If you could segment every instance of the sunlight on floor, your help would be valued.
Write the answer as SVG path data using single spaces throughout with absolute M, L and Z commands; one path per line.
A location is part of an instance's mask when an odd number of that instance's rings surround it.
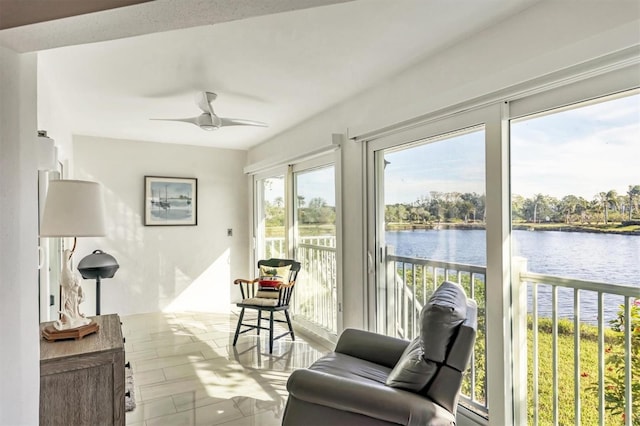
M 273 354 L 269 355 L 267 337 L 243 334 L 234 348 L 232 344 L 237 317 L 234 313 L 151 313 L 122 317 L 125 340 L 126 360 L 131 362 L 134 375 L 136 409 L 125 416 L 127 425 L 145 426 L 164 425 L 280 425 L 287 397 L 286 382 L 292 370 L 306 367 L 329 350 L 297 335 L 295 342 L 286 337 L 274 343 Z

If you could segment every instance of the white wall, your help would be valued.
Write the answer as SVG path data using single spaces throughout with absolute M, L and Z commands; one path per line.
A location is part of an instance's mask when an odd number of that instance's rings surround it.
M 293 158 L 327 145 L 332 133 L 345 133 L 351 137 L 428 114 L 443 108 L 496 92 L 640 43 L 640 9 L 637 1 L 614 2 L 542 2 L 463 42 L 449 47 L 400 74 L 349 100 L 250 150 L 249 165 L 272 164 L 284 161 L 280 153 L 287 152 Z M 344 177 L 342 181 L 344 234 L 343 245 L 344 281 L 343 298 L 345 327 L 366 327 L 366 306 L 361 299 L 367 290 L 363 273 L 366 269 L 366 240 L 360 223 L 366 212 L 363 196 L 366 192 L 362 179 L 365 167 L 360 143 L 348 141 L 341 151 Z
M 46 130 L 50 138 L 54 139 L 58 152 L 58 159 L 64 166 L 64 177 L 71 171 L 73 161 L 72 140 L 72 136 L 68 129 L 70 128 L 66 114 L 64 110 L 57 101 L 58 95 L 58 89 L 54 81 L 51 81 L 51 76 L 44 72 L 38 72 L 37 80 L 38 108 L 37 118 L 39 130 Z
M 35 151 L 36 131 L 36 58 L 35 54 L 19 55 L 0 46 L 0 294 L 0 400 L 0 425 L 36 425 L 39 419 L 39 350 L 37 244 L 37 168 Z
M 122 315 L 159 311 L 219 311 L 228 312 L 229 304 L 239 298 L 232 280 L 238 277 L 246 277 L 250 271 L 248 237 L 247 185 L 242 169 L 246 161 L 246 151 L 231 150 L 82 136 L 73 136 L 74 178 L 101 182 L 105 189 L 108 235 L 104 238 L 79 239 L 76 262 L 97 248 L 106 251 L 117 259 L 120 267 L 114 278 L 102 280 L 101 310 L 103 314 L 116 312 Z M 144 175 L 178 177 L 194 177 L 198 179 L 198 226 L 143 226 Z M 95 309 L 95 281 L 85 280 L 83 286 L 87 294 L 87 301 L 80 306 L 85 314 L 92 314 Z M 233 228 L 233 237 L 227 237 L 227 228 Z

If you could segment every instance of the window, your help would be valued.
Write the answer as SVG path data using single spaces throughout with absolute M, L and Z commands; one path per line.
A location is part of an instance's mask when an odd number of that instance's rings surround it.
M 298 168 L 294 173 L 294 212 L 294 240 L 296 259 L 302 263 L 302 270 L 295 296 L 295 313 L 314 325 L 333 334 L 337 334 L 337 283 L 335 171 L 333 165 L 308 169 Z
M 633 91 L 525 116 L 511 122 L 511 190 L 512 244 L 515 269 L 515 286 L 526 285 L 529 359 L 527 376 L 528 384 L 529 424 L 559 423 L 620 424 L 629 396 L 624 393 L 630 384 L 640 382 L 640 361 L 629 354 L 640 346 L 637 338 L 630 338 L 630 346 L 626 348 L 625 316 L 640 326 L 640 314 L 633 319 L 630 294 L 640 295 L 637 285 L 640 274 L 640 174 L 638 167 L 640 156 L 640 93 Z M 640 393 L 633 391 L 634 411 L 638 412 Z M 640 420 L 635 413 L 632 424 Z
M 288 167 L 286 173 L 273 172 L 255 176 L 255 259 L 272 258 L 293 258 L 302 264 L 292 301 L 292 312 L 297 323 L 330 341 L 336 340 L 340 319 L 338 305 L 339 290 L 337 234 L 336 171 L 333 163 L 335 156 L 329 153 Z
M 440 122 L 370 142 L 370 156 L 375 172 L 373 193 L 375 193 L 375 248 L 371 252 L 375 257 L 376 308 L 375 325 L 377 332 L 406 339 L 414 339 L 419 333 L 418 319 L 422 308 L 435 288 L 447 279 L 463 286 L 468 296 L 476 300 L 479 307 L 479 328 L 471 371 L 464 380 L 461 403 L 487 416 L 487 406 L 485 311 L 487 274 L 486 189 L 487 177 L 485 171 L 486 133 L 480 113 Z
M 280 258 L 287 257 L 286 232 L 286 216 L 284 175 L 263 178 L 256 181 L 256 208 L 257 212 L 256 217 L 256 259 Z

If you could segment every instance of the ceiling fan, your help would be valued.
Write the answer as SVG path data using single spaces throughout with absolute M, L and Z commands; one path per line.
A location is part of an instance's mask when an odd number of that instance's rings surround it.
M 199 92 L 196 97 L 196 103 L 203 112 L 203 113 L 196 117 L 180 119 L 152 119 L 150 120 L 163 121 L 174 121 L 190 123 L 195 125 L 204 130 L 211 131 L 219 129 L 220 127 L 240 125 L 267 127 L 267 124 L 262 122 L 251 120 L 232 118 L 220 117 L 216 115 L 211 104 L 217 97 L 217 94 L 212 92 Z

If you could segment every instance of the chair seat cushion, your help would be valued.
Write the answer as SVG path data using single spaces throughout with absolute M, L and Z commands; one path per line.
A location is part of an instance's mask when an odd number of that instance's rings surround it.
M 298 370 L 291 375 L 286 388 L 290 392 L 289 403 L 297 403 L 290 398 L 293 397 L 314 404 L 318 407 L 325 407 L 366 416 L 370 419 L 380 420 L 376 424 L 385 423 L 403 425 L 455 425 L 455 417 L 440 406 L 418 394 L 386 386 L 385 381 L 391 369 L 387 367 L 344 354 L 334 352 L 324 356 L 307 369 Z M 318 419 L 317 423 L 309 422 L 283 422 L 283 424 L 326 424 Z M 354 424 L 343 422 L 334 422 L 334 424 Z
M 257 291 L 255 297 L 258 298 L 277 299 L 279 298 L 280 292 L 276 290 L 262 290 L 262 289 Z
M 273 307 L 278 306 L 278 299 L 270 298 L 252 297 L 254 298 L 249 298 L 243 299 L 241 303 L 239 304 L 246 305 L 262 306 L 269 307 Z
M 391 369 L 387 367 L 364 360 L 340 353 L 332 352 L 319 359 L 309 367 L 309 369 L 333 375 L 347 379 L 358 381 L 374 382 L 384 385 Z

